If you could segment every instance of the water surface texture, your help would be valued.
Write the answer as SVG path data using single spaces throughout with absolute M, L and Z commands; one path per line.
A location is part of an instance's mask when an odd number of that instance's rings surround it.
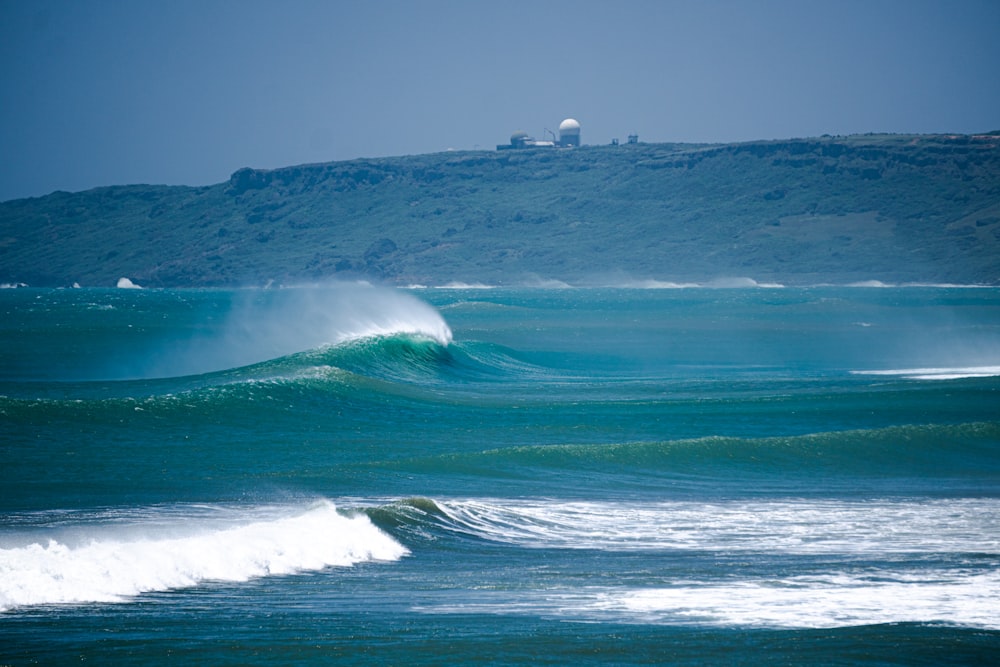
M 390 289 L 359 285 L 278 290 L 0 290 L 0 665 L 91 661 L 97 664 L 560 664 L 573 663 L 774 664 L 987 664 L 1000 653 L 1000 291 L 995 288 L 881 287 L 614 289 Z

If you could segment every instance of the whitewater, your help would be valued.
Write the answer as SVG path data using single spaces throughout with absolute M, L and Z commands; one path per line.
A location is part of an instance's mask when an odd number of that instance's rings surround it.
M 104 664 L 443 664 L 637 664 L 990 664 L 1000 642 L 1000 289 L 875 285 L 794 287 L 731 281 L 703 286 L 648 283 L 612 288 L 446 286 L 400 290 L 358 283 L 258 290 L 10 289 L 0 291 L 0 608 L 0 664 L 59 663 L 83 659 Z
M 188 587 L 209 581 L 246 581 L 252 578 L 351 565 L 370 560 L 395 560 L 407 553 L 406 549 L 376 528 L 364 517 L 344 518 L 328 500 L 310 506 L 282 508 L 175 508 L 145 511 L 133 518 L 122 512 L 92 516 L 59 516 L 61 527 L 47 530 L 44 545 L 33 535 L 19 537 L 25 546 L 0 549 L 0 611 L 28 605 L 83 602 L 119 602 L 146 592 Z M 5 535 L 7 543 L 18 542 L 17 533 Z M 35 525 L 47 523 L 40 516 L 26 521 Z

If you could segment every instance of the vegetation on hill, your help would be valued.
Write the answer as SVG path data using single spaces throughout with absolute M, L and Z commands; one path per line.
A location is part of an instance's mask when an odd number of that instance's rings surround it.
M 572 284 L 619 283 L 630 279 L 686 282 L 738 277 L 792 284 L 863 281 L 1000 284 L 1000 136 L 868 135 L 719 145 L 646 144 L 555 149 L 459 152 L 297 166 L 271 170 L 239 169 L 228 182 L 208 187 L 116 186 L 0 203 L 0 283 L 24 283 L 37 286 L 112 285 L 123 275 L 144 286 L 189 286 L 290 284 L 337 278 L 364 278 L 398 284 L 438 285 L 453 282 L 509 284 L 556 280 Z

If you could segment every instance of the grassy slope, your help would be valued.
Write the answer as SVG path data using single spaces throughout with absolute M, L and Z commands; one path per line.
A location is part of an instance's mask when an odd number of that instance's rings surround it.
M 451 281 L 509 283 L 551 278 L 573 283 L 618 281 L 625 278 L 685 281 L 744 276 L 787 283 L 848 282 L 863 279 L 1000 284 L 1000 137 L 950 137 L 886 135 L 705 146 L 658 144 L 554 150 L 449 153 L 299 166 L 268 171 L 240 170 L 226 183 L 208 187 L 120 186 L 0 203 L 0 281 L 38 285 L 113 285 L 121 275 L 148 286 L 226 285 L 301 282 L 336 277 L 364 277 L 399 283 L 442 284 Z

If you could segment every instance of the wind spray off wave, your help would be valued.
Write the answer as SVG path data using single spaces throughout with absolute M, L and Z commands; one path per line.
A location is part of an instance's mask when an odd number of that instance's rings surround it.
M 179 376 L 229 369 L 278 358 L 287 355 L 372 337 L 409 335 L 426 338 L 446 347 L 452 342 L 452 331 L 438 311 L 414 295 L 396 290 L 357 283 L 325 286 L 243 292 L 232 304 L 221 323 L 181 345 L 169 346 L 157 355 L 155 364 L 145 375 L 149 377 Z

